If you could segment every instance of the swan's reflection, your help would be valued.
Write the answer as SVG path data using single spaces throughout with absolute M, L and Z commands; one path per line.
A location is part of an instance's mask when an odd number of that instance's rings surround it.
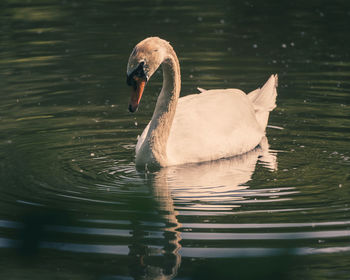
M 277 170 L 277 163 L 276 154 L 270 151 L 266 136 L 257 148 L 245 154 L 230 158 L 196 164 L 190 164 L 165 168 L 159 171 L 155 177 L 154 184 L 154 189 L 169 189 L 172 196 L 178 201 L 183 201 L 194 200 L 204 202 L 213 202 L 218 201 L 219 203 L 226 199 L 231 200 L 237 200 L 243 198 L 237 195 L 238 191 L 248 188 L 245 184 L 251 179 L 258 161 L 272 171 Z
M 171 279 L 175 277 L 181 262 L 181 258 L 178 252 L 181 247 L 179 243 L 180 239 L 180 234 L 178 230 L 181 226 L 177 219 L 177 213 L 174 208 L 174 204 L 168 189 L 166 183 L 161 187 L 155 187 L 154 180 L 156 174 L 146 174 L 146 183 L 148 183 L 154 200 L 151 205 L 146 206 L 144 214 L 136 210 L 136 216 L 132 218 L 132 242 L 129 247 L 129 255 L 133 260 L 130 270 L 132 276 L 136 279 L 150 279 L 154 280 L 161 279 Z M 161 224 L 157 226 L 157 233 L 155 233 L 157 246 L 150 245 L 148 240 L 150 233 L 145 229 L 144 216 L 147 213 L 158 216 L 148 223 Z
M 179 229 L 181 226 L 177 218 L 178 214 L 174 207 L 173 197 L 176 201 L 193 200 L 203 202 L 203 206 L 207 202 L 221 202 L 226 199 L 235 200 L 242 199 L 242 196 L 235 196 L 235 192 L 249 187 L 244 185 L 251 179 L 258 161 L 267 168 L 272 171 L 277 169 L 277 163 L 276 154 L 270 151 L 267 139 L 265 137 L 257 148 L 243 155 L 225 159 L 197 164 L 189 164 L 164 168 L 155 173 L 146 174 L 151 183 L 150 186 L 157 206 L 157 210 L 165 224 L 164 235 L 167 244 L 163 248 L 163 255 L 166 261 L 155 262 L 151 265 L 148 265 L 146 274 L 143 279 L 172 279 L 176 275 L 181 262 L 181 257 L 179 253 L 181 237 Z

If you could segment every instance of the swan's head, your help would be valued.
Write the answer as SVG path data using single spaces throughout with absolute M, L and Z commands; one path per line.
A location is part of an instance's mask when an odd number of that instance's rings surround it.
M 136 45 L 131 54 L 129 58 L 127 69 L 127 84 L 132 87 L 132 91 L 129 106 L 129 112 L 135 112 L 139 105 L 145 86 L 147 82 L 157 69 L 164 60 L 167 47 L 170 46 L 168 42 L 157 37 L 152 37 L 145 39 Z

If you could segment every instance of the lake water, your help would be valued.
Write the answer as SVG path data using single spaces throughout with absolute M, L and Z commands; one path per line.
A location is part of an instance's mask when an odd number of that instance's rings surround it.
M 348 1 L 201 1 L 197 0 L 183 1 L 18 1 L 4 0 L 0 6 L 0 279 L 332 279 L 350 279 L 350 5 Z M 134 150 L 137 139 L 150 119 L 162 81 L 159 72 L 148 84 L 138 112 L 130 115 L 127 110 L 130 89 L 126 86 L 126 65 L 130 52 L 136 43 L 150 35 L 157 35 L 171 42 L 180 59 L 182 78 L 182 95 L 198 92 L 197 86 L 207 89 L 234 87 L 248 92 L 262 85 L 272 73 L 279 73 L 278 106 L 271 114 L 266 139 L 262 147 L 240 157 L 206 163 L 166 168 L 154 173 L 136 171 Z

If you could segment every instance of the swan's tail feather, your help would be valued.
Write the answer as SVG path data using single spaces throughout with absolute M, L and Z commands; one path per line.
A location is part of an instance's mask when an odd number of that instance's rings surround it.
M 248 94 L 248 96 L 253 103 L 256 115 L 257 120 L 261 127 L 265 130 L 267 125 L 269 116 L 269 112 L 273 110 L 276 106 L 276 102 L 278 81 L 278 75 L 276 74 L 270 76 L 269 80 L 265 83 L 263 87 L 255 90 Z

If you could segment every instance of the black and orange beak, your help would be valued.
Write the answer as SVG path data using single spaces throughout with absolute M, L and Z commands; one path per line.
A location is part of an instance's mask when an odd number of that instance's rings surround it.
M 139 105 L 145 86 L 147 82 L 147 76 L 145 73 L 144 66 L 144 62 L 141 62 L 135 70 L 127 76 L 127 84 L 132 87 L 131 97 L 130 100 L 128 109 L 132 113 L 136 111 Z
M 134 76 L 131 81 L 132 89 L 131 96 L 128 109 L 129 109 L 129 112 L 133 112 L 132 113 L 136 111 L 139 105 L 146 83 L 146 81 L 144 78 L 140 77 Z

